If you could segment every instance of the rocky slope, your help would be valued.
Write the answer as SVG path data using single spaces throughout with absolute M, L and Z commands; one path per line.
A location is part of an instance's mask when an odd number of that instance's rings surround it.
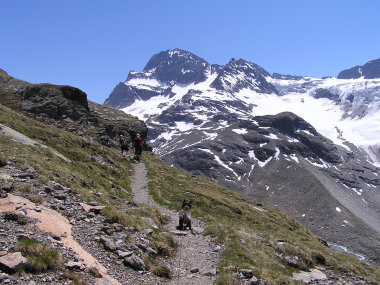
M 87 96 L 84 92 L 77 88 L 69 86 L 60 86 L 49 84 L 33 84 L 13 78 L 4 71 L 0 69 L 0 103 L 15 110 L 26 114 L 41 121 L 85 137 L 91 140 L 97 141 L 107 146 L 118 146 L 118 136 L 123 135 L 130 140 L 139 132 L 144 139 L 147 135 L 147 128 L 144 122 L 132 116 L 120 111 L 87 100 Z
M 126 80 L 117 86 L 105 103 L 113 106 L 144 119 L 151 130 L 149 138 L 154 150 L 166 163 L 215 179 L 221 184 L 232 188 L 247 197 L 256 198 L 272 206 L 280 208 L 332 243 L 345 247 L 378 264 L 380 233 L 378 222 L 380 215 L 379 171 L 378 164 L 380 135 L 377 127 L 380 120 L 380 79 L 358 79 L 316 78 L 270 74 L 262 68 L 248 61 L 232 59 L 226 66 L 213 65 L 188 52 L 176 49 L 156 54 L 142 72 L 131 72 Z

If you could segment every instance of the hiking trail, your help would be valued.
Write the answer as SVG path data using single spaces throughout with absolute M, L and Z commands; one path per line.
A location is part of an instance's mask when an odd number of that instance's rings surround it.
M 211 237 L 202 234 L 205 227 L 205 223 L 196 218 L 192 217 L 192 221 L 193 233 L 186 231 L 187 235 L 183 236 L 175 236 L 178 246 L 174 256 L 168 259 L 163 261 L 173 272 L 173 278 L 165 284 L 178 285 L 192 284 L 195 285 L 201 285 L 213 284 L 216 277 L 216 268 L 221 252 L 222 248 L 212 241 Z M 175 231 L 178 224 L 178 212 L 159 205 L 153 199 L 149 193 L 148 186 L 147 171 L 144 163 L 134 164 L 134 173 L 131 178 L 131 186 L 134 197 L 134 202 L 142 204 L 146 204 L 158 209 L 164 214 L 170 217 L 170 221 L 164 226 L 166 230 L 170 232 Z

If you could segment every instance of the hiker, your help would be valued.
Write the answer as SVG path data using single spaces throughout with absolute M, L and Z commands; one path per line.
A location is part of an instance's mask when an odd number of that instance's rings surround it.
M 139 162 L 140 162 L 140 157 L 142 153 L 143 143 L 143 141 L 141 137 L 140 138 L 140 134 L 136 134 L 136 137 L 134 139 L 135 155 L 135 159 Z
M 125 151 L 127 155 L 128 154 L 129 148 L 129 146 L 127 138 L 122 135 L 120 135 L 119 140 L 121 152 L 122 156 L 124 151 Z

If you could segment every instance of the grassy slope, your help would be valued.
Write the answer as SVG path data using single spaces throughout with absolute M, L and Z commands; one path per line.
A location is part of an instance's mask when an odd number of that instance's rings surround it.
M 183 199 L 189 199 L 193 201 L 192 214 L 203 219 L 208 225 L 205 232 L 216 237 L 227 246 L 219 265 L 221 273 L 216 284 L 232 284 L 234 279 L 234 272 L 242 268 L 252 269 L 256 277 L 271 281 L 275 284 L 291 284 L 291 276 L 294 269 L 286 264 L 278 255 L 297 256 L 301 258 L 301 270 L 317 265 L 316 257 L 322 255 L 326 260 L 326 264 L 335 268 L 351 270 L 362 276 L 370 275 L 376 280 L 380 280 L 380 269 L 360 262 L 356 258 L 332 250 L 322 244 L 319 239 L 304 228 L 296 221 L 279 211 L 265 207 L 252 200 L 246 199 L 234 192 L 220 186 L 215 182 L 209 179 L 193 176 L 186 172 L 168 166 L 152 155 L 145 154 L 144 161 L 147 165 L 149 178 L 149 188 L 156 201 L 178 211 Z M 254 208 L 255 204 L 266 211 L 261 211 Z M 232 264 L 232 269 L 223 269 Z
M 186 198 L 193 200 L 192 215 L 203 218 L 208 224 L 206 232 L 224 242 L 227 246 L 219 265 L 220 273 L 216 284 L 232 284 L 234 279 L 233 273 L 238 269 L 245 268 L 253 269 L 257 277 L 264 278 L 277 284 L 291 284 L 290 277 L 294 269 L 288 266 L 277 256 L 282 253 L 302 257 L 301 266 L 305 269 L 315 264 L 313 254 L 321 254 L 326 258 L 327 264 L 352 270 L 363 276 L 371 275 L 375 280 L 380 280 L 380 269 L 362 263 L 350 256 L 335 252 L 322 245 L 317 238 L 303 228 L 295 221 L 278 211 L 264 207 L 265 211 L 254 210 L 255 202 L 250 201 L 233 192 L 219 186 L 212 180 L 193 176 L 183 171 L 168 166 L 152 155 L 144 154 L 144 160 L 148 169 L 150 190 L 156 201 L 178 211 L 182 200 Z M 151 216 L 159 225 L 163 218 L 153 210 L 142 208 L 127 215 L 120 211 L 124 201 L 131 200 L 129 178 L 132 168 L 129 162 L 120 156 L 117 150 L 108 148 L 56 128 L 42 124 L 0 105 L 0 122 L 50 147 L 46 149 L 34 146 L 27 146 L 12 141 L 9 137 L 0 136 L 0 160 L 10 160 L 21 169 L 32 167 L 41 175 L 40 182 L 46 184 L 53 180 L 73 189 L 84 201 L 97 200 L 100 204 L 109 205 L 104 214 L 118 222 L 139 228 L 141 225 L 140 216 Z M 52 148 L 73 161 L 67 163 L 52 153 Z M 224 266 L 232 265 L 232 270 L 225 270 Z M 278 245 L 279 240 L 286 243 Z M 102 193 L 101 197 L 93 192 Z

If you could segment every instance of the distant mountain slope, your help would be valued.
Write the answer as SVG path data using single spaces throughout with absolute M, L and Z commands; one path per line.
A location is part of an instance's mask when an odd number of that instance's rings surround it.
M 225 66 L 212 65 L 187 52 L 177 49 L 159 53 L 154 56 L 157 67 L 151 65 L 142 72 L 132 72 L 126 81 L 119 84 L 126 92 L 117 87 L 104 103 L 121 109 L 144 120 L 150 129 L 149 138 L 156 154 L 167 163 L 187 170 L 193 173 L 213 178 L 223 185 L 233 188 L 248 197 L 253 197 L 285 211 L 331 242 L 344 245 L 378 262 L 380 233 L 378 221 L 380 217 L 379 169 L 380 117 L 380 79 L 347 79 L 327 78 L 323 79 L 276 74 L 272 76 L 262 68 L 245 60 L 232 60 Z M 173 68 L 183 57 L 188 64 L 193 59 L 194 68 L 187 66 L 189 71 Z M 158 67 L 167 68 L 169 76 L 162 82 L 154 72 Z M 193 75 L 179 80 L 184 73 Z M 199 70 L 203 75 L 195 75 L 194 70 Z
M 363 78 L 367 79 L 371 79 L 380 78 L 380 57 L 379 59 L 373 60 L 368 62 L 361 66 L 356 66 L 340 72 L 337 77 L 339 79 L 354 79 L 363 77 Z

